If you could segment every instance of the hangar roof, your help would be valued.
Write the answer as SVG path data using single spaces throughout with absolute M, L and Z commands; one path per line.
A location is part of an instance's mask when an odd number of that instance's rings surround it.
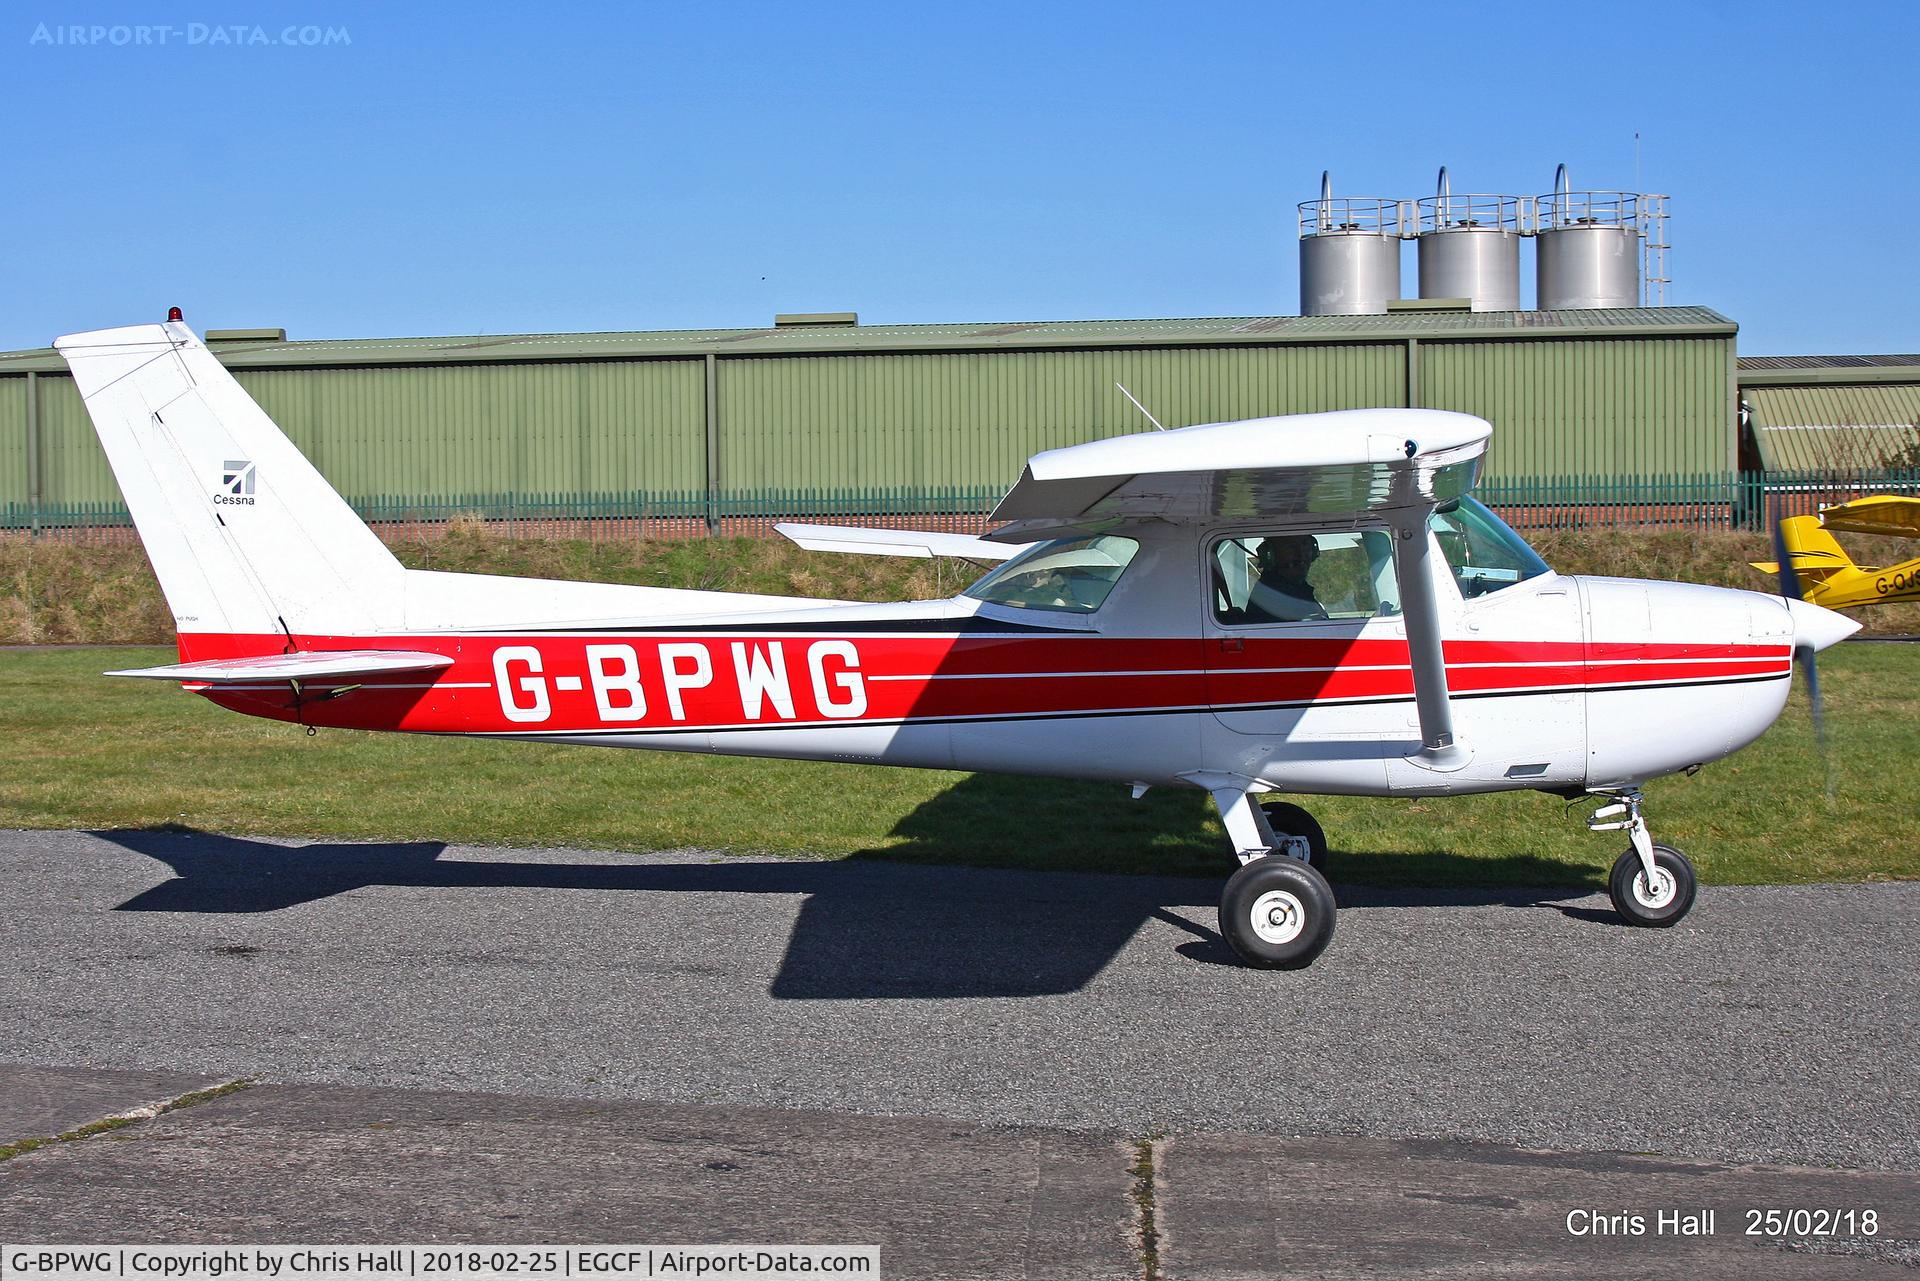
M 1296 316 L 895 325 L 818 325 L 743 329 L 273 341 L 210 341 L 213 351 L 230 367 L 358 366 L 400 364 L 599 360 L 716 355 L 742 356 L 1266 344 L 1468 339 L 1531 339 L 1645 336 L 1733 336 L 1736 323 L 1705 306 L 1476 313 L 1454 310 L 1420 310 L 1368 316 Z M 50 348 L 0 354 L 0 374 L 66 371 Z
M 1893 464 L 1893 460 L 1909 457 L 1920 442 L 1920 379 L 1904 385 L 1751 386 L 1742 372 L 1743 395 L 1752 409 L 1751 428 L 1765 468 L 1771 471 L 1877 470 Z
M 1818 386 L 1851 384 L 1878 385 L 1920 383 L 1920 354 L 1743 356 L 1738 359 L 1738 380 L 1742 387 Z

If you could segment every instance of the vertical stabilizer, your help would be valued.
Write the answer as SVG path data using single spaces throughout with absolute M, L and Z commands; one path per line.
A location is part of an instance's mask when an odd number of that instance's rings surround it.
M 401 626 L 405 569 L 182 322 L 71 334 L 54 342 L 74 377 L 181 633 L 362 635 Z
M 1781 521 L 1781 536 L 1795 573 L 1803 582 L 1818 583 L 1842 571 L 1855 568 L 1853 561 L 1824 527 L 1818 516 L 1797 516 Z

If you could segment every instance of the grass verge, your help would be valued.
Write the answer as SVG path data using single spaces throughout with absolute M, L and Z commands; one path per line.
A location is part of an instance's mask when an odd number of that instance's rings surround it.
M 298 727 L 235 716 L 164 683 L 102 680 L 99 671 L 167 661 L 162 649 L 0 650 L 0 719 L 9 758 L 0 779 L 0 827 L 97 828 L 180 826 L 234 834 L 578 847 L 639 851 L 685 848 L 970 865 L 1218 876 L 1227 868 L 1224 840 L 1204 793 L 1157 790 L 1137 803 L 1119 786 L 831 764 L 328 731 L 308 739 Z M 1657 780 L 1647 791 L 1655 837 L 1685 849 L 1710 883 L 1763 883 L 1920 878 L 1909 776 L 1920 755 L 1920 646 L 1845 644 L 1822 657 L 1834 791 L 1828 800 L 1802 693 L 1761 742 L 1691 778 Z M 1328 797 L 1308 801 L 1336 849 L 1335 880 L 1376 885 L 1598 885 L 1623 844 L 1613 835 L 1595 836 L 1554 797 L 1517 793 L 1415 801 Z

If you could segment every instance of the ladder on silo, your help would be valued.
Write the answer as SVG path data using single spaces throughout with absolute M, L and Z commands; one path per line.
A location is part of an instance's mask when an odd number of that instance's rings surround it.
M 1671 283 L 1668 271 L 1668 255 L 1670 248 L 1667 236 L 1668 198 L 1665 194 L 1639 194 L 1637 198 L 1642 229 L 1642 304 L 1649 307 L 1662 307 L 1666 305 L 1667 286 Z

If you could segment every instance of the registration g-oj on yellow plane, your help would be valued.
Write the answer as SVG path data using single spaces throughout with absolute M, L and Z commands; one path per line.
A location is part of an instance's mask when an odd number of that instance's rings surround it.
M 1901 496 L 1872 496 L 1825 508 L 1816 516 L 1791 517 L 1779 522 L 1777 543 L 1784 548 L 1790 570 L 1806 601 L 1830 609 L 1885 603 L 1920 601 L 1920 556 L 1880 568 L 1856 565 L 1832 536 L 1833 532 L 1920 538 L 1920 498 Z M 1753 567 L 1770 574 L 1780 574 L 1778 562 L 1754 562 Z
M 170 321 L 59 338 L 177 624 L 179 663 L 117 674 L 168 680 L 237 712 L 309 725 L 1073 777 L 1208 791 L 1240 864 L 1221 897 L 1221 932 L 1250 965 L 1293 969 L 1311 963 L 1333 936 L 1336 900 L 1319 867 L 1326 839 L 1307 811 L 1265 793 L 1430 796 L 1526 789 L 1597 801 L 1588 823 L 1629 837 L 1608 882 L 1618 912 L 1636 925 L 1672 925 L 1695 900 L 1692 864 L 1650 836 L 1639 791 L 1645 780 L 1719 759 L 1759 737 L 1786 704 L 1794 661 L 1855 631 L 1852 620 L 1797 600 L 1696 585 L 1558 575 L 1470 493 L 1493 429 L 1472 415 L 1416 409 L 1375 409 L 1208 424 L 1102 440 L 1034 455 L 994 514 L 999 526 L 987 538 L 814 527 L 785 531 L 802 544 L 864 553 L 969 555 L 1002 563 L 953 599 L 877 604 L 458 574 L 405 569 L 174 313 Z

